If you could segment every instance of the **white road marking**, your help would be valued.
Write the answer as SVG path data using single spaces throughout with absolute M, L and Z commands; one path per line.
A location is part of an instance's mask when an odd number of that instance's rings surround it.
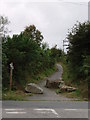
M 88 111 L 90 109 L 65 109 L 63 110 L 70 111 Z
M 63 110 L 70 111 L 75 111 L 79 109 L 65 109 Z
M 36 108 L 38 109 L 33 109 L 40 112 L 41 113 L 50 113 L 50 112 L 56 115 L 58 116 L 56 117 L 61 117 L 57 115 L 59 114 L 53 109 L 48 109 L 44 108 L 40 109 Z
M 50 110 L 55 114 L 58 115 L 58 113 L 53 109 Z
M 5 111 L 15 111 L 19 110 L 20 111 L 25 109 L 13 109 L 9 108 L 11 109 L 5 109 Z
M 6 114 L 26 114 L 26 112 L 21 112 L 25 109 L 21 109 L 15 108 L 17 109 L 8 108 L 10 109 L 4 109 L 6 112 Z
M 26 114 L 26 112 L 6 112 L 6 114 Z

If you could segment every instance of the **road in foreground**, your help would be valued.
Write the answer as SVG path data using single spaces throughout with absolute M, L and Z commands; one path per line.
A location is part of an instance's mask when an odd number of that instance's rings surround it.
M 2 104 L 3 109 L 2 110 L 2 117 L 5 118 L 88 118 L 88 102 L 77 102 L 73 101 L 75 102 L 65 101 L 18 101 L 20 102 L 14 101 L 3 101 Z

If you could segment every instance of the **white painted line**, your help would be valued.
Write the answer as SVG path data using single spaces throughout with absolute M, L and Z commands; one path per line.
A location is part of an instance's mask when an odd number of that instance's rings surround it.
M 65 109 L 63 110 L 72 111 L 88 111 L 88 109 Z
M 49 109 L 44 108 L 40 109 L 33 109 L 40 112 L 41 113 L 50 113 L 50 112 L 56 115 L 57 115 L 58 118 L 58 113 L 53 109 Z
M 69 111 L 75 111 L 79 109 L 77 109 L 63 109 Z
M 8 109 L 4 109 L 6 112 L 6 114 L 26 114 L 26 112 L 17 112 L 20 111 L 25 110 L 23 109 L 16 109 L 18 108 L 14 109 L 10 108 Z
M 26 114 L 26 112 L 6 112 L 6 114 Z
M 5 109 L 5 111 L 13 111 L 17 110 L 15 111 L 20 110 L 20 111 L 23 110 L 25 109 Z
M 47 111 L 51 111 L 52 109 L 43 108 L 39 109 L 38 108 L 33 110 L 43 111 L 41 110 L 45 111 L 43 110 Z
M 52 112 L 53 113 L 56 115 L 58 115 L 58 114 L 54 109 L 51 110 Z

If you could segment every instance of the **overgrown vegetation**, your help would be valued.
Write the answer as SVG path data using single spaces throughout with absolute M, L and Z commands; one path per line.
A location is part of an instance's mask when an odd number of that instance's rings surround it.
M 70 72 L 72 72 L 73 75 L 75 80 L 77 79 L 77 80 L 79 79 L 80 81 L 80 79 L 87 82 L 88 80 L 89 82 L 90 77 L 89 79 L 90 69 L 90 23 L 88 22 L 84 22 L 86 23 L 81 23 L 83 24 L 79 23 L 77 24 L 73 27 L 72 32 L 70 32 L 68 36 L 69 44 L 68 59 L 69 60 Z
M 63 62 L 62 65 L 64 69 L 63 79 L 65 80 L 66 84 L 71 85 L 73 85 L 79 88 L 79 93 L 80 93 L 79 95 L 83 97 L 88 98 L 88 85 L 90 88 L 90 23 L 88 22 L 84 22 L 86 23 L 79 23 L 75 25 L 72 29 L 72 31 L 68 33 L 68 37 L 67 38 L 69 42 L 68 53 L 67 53 L 65 58 L 66 60 L 66 62 Z
M 13 37 L 7 36 L 4 35 L 2 38 L 2 78 L 3 90 L 7 89 L 8 90 L 9 90 L 10 78 L 10 63 L 13 63 L 14 67 L 13 74 L 13 81 L 12 90 L 24 90 L 25 86 L 28 82 L 32 82 L 36 83 L 43 78 L 48 76 L 56 70 L 55 65 L 57 60 L 58 60 L 62 53 L 62 50 L 58 49 L 57 50 L 57 46 L 54 46 L 54 47 L 50 49 L 48 46 L 48 44 L 43 42 L 43 38 L 44 38 L 42 34 L 35 26 L 36 25 L 30 25 L 25 28 L 25 30 L 18 35 L 13 35 Z
M 26 95 L 31 96 L 33 95 L 31 93 L 27 94 L 24 92 L 20 90 L 16 90 L 18 91 L 4 91 L 4 93 L 2 95 L 2 99 L 5 100 L 9 100 L 22 101 L 27 101 L 26 97 L 28 96 Z
M 74 87 L 78 88 L 77 89 L 76 91 L 68 93 L 69 92 L 61 93 L 59 89 L 56 91 L 58 95 L 59 93 L 69 98 L 74 98 L 75 101 L 75 99 L 78 100 L 82 100 L 80 101 L 84 100 L 88 100 L 88 93 L 87 89 L 88 91 L 87 85 L 88 87 L 87 83 L 83 83 L 83 82 L 78 80 L 77 82 L 73 82 L 73 77 L 68 68 L 68 66 L 67 62 L 60 62 L 61 66 L 62 64 L 63 70 L 64 71 L 62 76 L 62 80 L 64 80 L 66 85 Z

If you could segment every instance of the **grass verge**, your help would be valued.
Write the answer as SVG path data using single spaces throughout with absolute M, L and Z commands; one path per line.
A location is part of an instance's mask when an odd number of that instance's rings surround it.
M 27 94 L 20 90 L 16 90 L 18 91 L 7 91 L 2 94 L 2 99 L 5 100 L 10 100 L 21 101 L 25 101 L 27 99 L 25 99 L 27 95 Z M 33 94 L 28 94 L 31 96 Z
M 56 92 L 58 95 L 59 93 L 69 98 L 75 98 L 79 100 L 84 101 L 82 100 L 88 101 L 88 88 L 86 87 L 88 87 L 87 83 L 76 83 L 74 82 L 73 84 L 72 80 L 72 76 L 71 78 L 70 75 L 68 74 L 70 74 L 68 70 L 67 64 L 62 62 L 59 64 L 61 64 L 63 68 L 63 72 L 62 79 L 65 83 L 66 85 L 73 86 L 77 88 L 77 90 L 73 92 L 69 92 L 68 94 L 68 92 L 62 93 L 60 93 L 58 89 Z

